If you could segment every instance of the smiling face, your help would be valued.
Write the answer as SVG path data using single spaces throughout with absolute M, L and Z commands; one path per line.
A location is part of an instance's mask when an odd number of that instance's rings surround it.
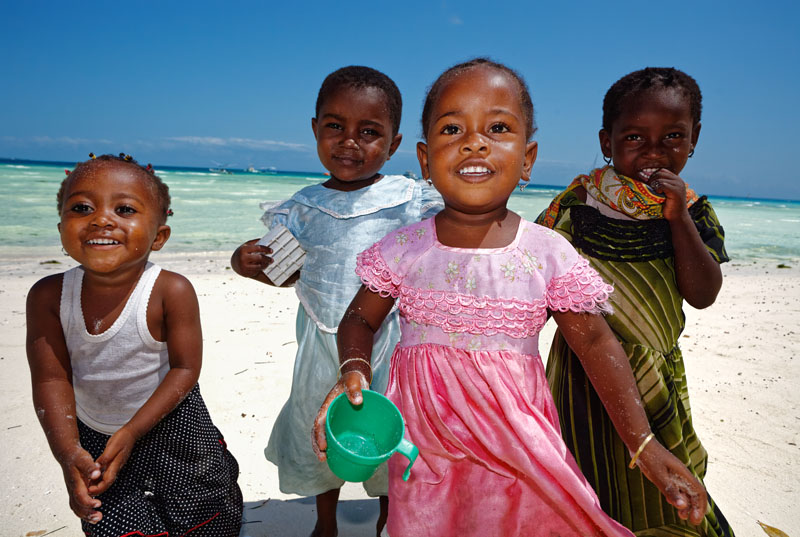
M 89 272 L 106 274 L 132 268 L 139 269 L 144 265 L 151 251 L 160 249 L 169 237 L 170 227 L 161 224 L 162 217 L 155 189 L 142 174 L 133 167 L 117 162 L 101 162 L 69 177 L 64 190 L 59 228 L 62 244 L 67 253 Z
M 528 142 L 526 131 L 528 123 L 521 107 L 519 86 L 516 80 L 503 71 L 485 66 L 478 66 L 455 76 L 444 86 L 433 106 L 425 143 L 418 143 L 417 151 L 423 177 L 431 179 L 443 198 L 447 207 L 466 214 L 485 214 L 505 208 L 508 198 L 520 179 L 528 180 L 537 150 L 536 142 Z
M 599 136 L 602 150 L 604 155 L 612 158 L 614 167 L 618 173 L 638 181 L 648 182 L 651 175 L 659 169 L 664 168 L 678 175 L 685 165 L 690 153 L 697 143 L 701 125 L 693 122 L 688 98 L 679 91 L 672 89 L 660 89 L 639 94 L 626 103 L 623 110 L 611 125 L 611 131 L 601 130 Z
M 383 165 L 396 150 L 402 138 L 400 134 L 394 135 L 386 97 L 380 89 L 372 87 L 344 87 L 327 97 L 320 109 L 318 117 L 312 119 L 312 127 L 317 143 L 317 150 L 321 163 L 330 172 L 332 177 L 344 184 L 333 183 L 329 186 L 343 190 L 349 189 L 346 183 L 353 183 L 360 188 L 360 181 L 373 182 Z

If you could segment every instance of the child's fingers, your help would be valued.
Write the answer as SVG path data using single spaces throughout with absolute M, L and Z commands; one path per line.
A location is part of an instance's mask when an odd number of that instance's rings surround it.
M 344 391 L 351 404 L 355 405 L 359 405 L 363 403 L 362 389 L 366 389 L 369 388 L 369 383 L 364 374 L 357 370 L 349 371 L 343 375 L 341 381 L 344 386 Z
M 325 453 L 327 449 L 326 422 L 327 412 L 331 403 L 338 395 L 342 393 L 343 389 L 340 379 L 328 393 L 319 410 L 315 418 L 312 433 L 312 448 L 320 461 L 324 462 L 327 457 Z

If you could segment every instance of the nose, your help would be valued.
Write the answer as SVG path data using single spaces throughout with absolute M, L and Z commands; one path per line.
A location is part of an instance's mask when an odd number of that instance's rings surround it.
M 107 213 L 109 212 L 104 210 L 100 209 L 94 212 L 91 224 L 98 227 L 108 227 L 114 225 L 114 220 L 112 216 Z
M 488 150 L 488 146 L 483 136 L 478 132 L 472 132 L 465 137 L 461 147 L 461 152 L 484 152 Z
M 650 157 L 655 157 L 662 156 L 665 152 L 665 148 L 659 139 L 656 140 L 647 140 L 644 149 L 644 155 Z

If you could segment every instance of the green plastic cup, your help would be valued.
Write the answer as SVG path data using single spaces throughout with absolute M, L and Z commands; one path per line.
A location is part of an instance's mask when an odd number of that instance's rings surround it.
M 353 482 L 363 482 L 370 478 L 378 467 L 397 452 L 408 458 L 410 462 L 403 474 L 403 480 L 408 481 L 411 468 L 418 454 L 418 448 L 404 438 L 404 424 L 401 413 L 389 399 L 375 391 L 362 389 L 363 403 L 357 406 L 352 406 L 344 393 L 337 396 L 329 406 L 326 419 L 327 451 L 327 462 L 333 473 L 343 480 Z

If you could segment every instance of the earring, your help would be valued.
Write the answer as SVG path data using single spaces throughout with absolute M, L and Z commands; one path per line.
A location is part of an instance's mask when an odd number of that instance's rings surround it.
M 694 147 L 693 147 L 688 155 L 688 158 L 691 158 L 694 154 Z
M 608 157 L 604 155 L 603 158 L 603 159 L 607 165 L 610 165 L 612 160 L 611 157 Z
M 69 253 L 67 252 L 63 246 L 62 245 L 61 249 L 64 256 L 69 256 Z
M 526 187 L 528 186 L 528 181 L 520 183 L 518 184 L 520 192 L 523 192 Z

